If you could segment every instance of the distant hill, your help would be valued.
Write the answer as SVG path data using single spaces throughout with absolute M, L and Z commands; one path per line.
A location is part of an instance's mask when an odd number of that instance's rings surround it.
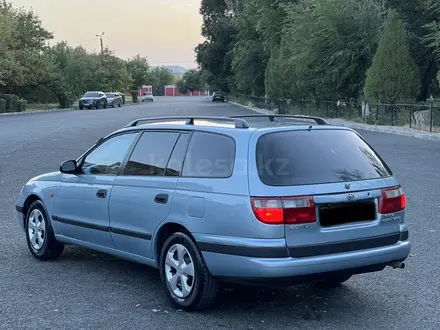
M 169 69 L 173 72 L 174 75 L 179 76 L 183 75 L 188 69 L 185 68 L 181 66 L 177 66 L 167 65 L 169 66 L 164 66 Z M 157 67 L 155 66 L 151 67 L 153 68 Z
M 187 70 L 187 69 L 181 66 L 165 66 L 168 68 L 176 75 L 183 75 Z

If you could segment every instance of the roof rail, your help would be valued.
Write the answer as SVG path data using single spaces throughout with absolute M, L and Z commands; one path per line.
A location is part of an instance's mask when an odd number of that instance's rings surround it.
M 203 120 L 220 121 L 233 122 L 236 128 L 241 128 L 245 129 L 250 127 L 244 119 L 227 117 L 203 116 L 168 116 L 166 117 L 158 117 L 140 118 L 133 121 L 126 125 L 125 127 L 133 127 L 137 126 L 141 122 L 147 123 L 149 122 L 166 121 L 181 120 L 185 120 L 187 125 L 194 125 L 194 120 Z
M 248 118 L 252 118 L 267 117 L 271 122 L 275 122 L 275 118 L 282 118 L 303 119 L 308 119 L 313 120 L 319 125 L 331 125 L 328 121 L 320 117 L 301 115 L 288 115 L 268 114 L 257 114 L 253 115 L 245 115 L 231 116 L 228 118 L 237 118 L 235 119 L 243 118 L 241 119 Z

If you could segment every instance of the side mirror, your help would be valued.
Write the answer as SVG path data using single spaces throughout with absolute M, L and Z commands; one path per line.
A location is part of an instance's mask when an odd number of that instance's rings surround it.
M 74 160 L 66 160 L 60 165 L 60 169 L 59 169 L 61 173 L 70 174 L 78 173 L 77 172 L 77 162 Z

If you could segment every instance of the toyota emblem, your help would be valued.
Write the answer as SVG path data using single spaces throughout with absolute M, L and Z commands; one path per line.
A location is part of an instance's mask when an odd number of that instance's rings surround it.
M 348 200 L 353 200 L 355 197 L 356 196 L 352 193 L 348 193 L 350 194 L 346 194 L 348 195 L 346 196 Z

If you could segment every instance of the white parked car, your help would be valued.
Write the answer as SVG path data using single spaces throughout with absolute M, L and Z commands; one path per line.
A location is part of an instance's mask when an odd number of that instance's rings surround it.
M 154 97 L 152 93 L 150 92 L 146 92 L 142 94 L 143 95 L 139 97 L 141 98 L 139 98 L 141 102 L 148 101 L 154 102 L 152 101 L 154 101 Z

